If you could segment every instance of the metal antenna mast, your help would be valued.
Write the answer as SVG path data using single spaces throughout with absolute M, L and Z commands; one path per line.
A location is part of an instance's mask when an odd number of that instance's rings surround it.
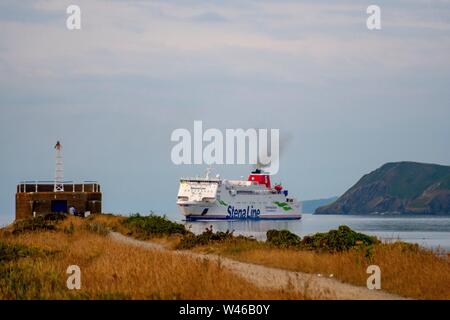
M 64 190 L 63 177 L 63 166 L 61 150 L 62 146 L 58 140 L 55 146 L 56 154 L 55 176 L 54 185 L 54 192 L 63 192 Z

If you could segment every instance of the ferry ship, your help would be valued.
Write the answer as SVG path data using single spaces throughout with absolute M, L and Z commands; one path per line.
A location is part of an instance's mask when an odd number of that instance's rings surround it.
M 276 184 L 272 188 L 269 174 L 258 168 L 250 174 L 247 180 L 231 180 L 221 179 L 219 175 L 212 178 L 210 176 L 210 169 L 208 169 L 205 177 L 195 178 L 181 178 L 180 183 L 177 200 L 177 205 L 187 221 L 204 220 L 227 219 L 233 220 L 238 219 L 251 219 L 255 220 L 264 219 L 287 219 L 285 220 L 301 219 L 300 204 L 296 198 L 289 195 L 288 191 L 283 188 L 281 184 Z

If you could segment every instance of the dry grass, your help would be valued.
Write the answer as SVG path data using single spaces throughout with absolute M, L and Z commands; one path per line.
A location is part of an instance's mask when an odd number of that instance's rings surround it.
M 450 254 L 439 256 L 433 251 L 420 248 L 416 245 L 412 245 L 400 242 L 377 244 L 370 248 L 363 248 L 334 253 L 303 250 L 275 248 L 265 243 L 253 241 L 243 241 L 235 240 L 217 244 L 194 248 L 196 252 L 217 253 L 241 261 L 253 263 L 284 269 L 309 273 L 329 275 L 330 274 L 344 282 L 365 287 L 368 275 L 366 272 L 367 266 L 374 264 L 381 268 L 382 276 L 382 289 L 402 296 L 420 299 L 450 299 Z M 178 237 L 162 237 L 151 240 L 165 245 L 170 248 L 176 247 L 180 240 Z M 103 219 L 105 223 L 118 222 L 116 217 L 99 215 L 94 219 Z M 114 228 L 124 234 L 131 234 L 122 226 Z
M 225 244 L 200 248 L 196 251 L 216 252 L 237 260 L 296 271 L 327 275 L 332 274 L 337 278 L 344 282 L 362 286 L 366 285 L 368 275 L 366 272 L 367 266 L 374 264 L 379 266 L 381 270 L 381 281 L 382 289 L 402 296 L 423 299 L 450 299 L 450 262 L 448 256 L 437 256 L 433 251 L 422 249 L 413 245 L 398 242 L 389 244 L 385 243 L 376 245 L 369 251 L 360 249 L 335 253 L 288 249 L 274 248 L 261 243 Z
M 86 224 L 105 219 L 104 223 L 112 227 L 120 228 L 120 218 L 99 216 L 94 219 L 83 219 L 72 217 L 58 224 L 56 231 L 27 232 L 13 235 L 7 230 L 0 230 L 0 242 L 7 245 L 21 245 L 38 249 L 36 254 L 9 261 L 0 262 L 0 299 L 299 299 L 308 298 L 301 294 L 284 290 L 269 292 L 264 292 L 250 283 L 226 270 L 216 263 L 174 254 L 170 252 L 152 251 L 115 242 L 95 229 L 86 228 Z M 67 275 L 66 270 L 69 265 L 78 265 L 81 269 L 81 290 L 68 290 L 66 286 Z
M 94 214 L 85 219 L 89 222 L 104 224 L 103 225 L 112 230 L 126 234 L 126 233 L 130 231 L 121 223 L 126 219 L 126 217 L 117 215 L 109 214 Z M 64 221 L 67 223 L 67 220 Z
M 287 288 L 279 291 L 265 292 L 212 261 L 201 260 L 187 256 L 174 254 L 169 251 L 153 251 L 112 241 L 106 234 L 108 229 L 114 230 L 126 235 L 136 236 L 122 222 L 126 217 L 107 215 L 96 215 L 86 219 L 71 217 L 59 223 L 55 231 L 24 232 L 13 236 L 8 229 L 0 230 L 0 244 L 15 245 L 19 244 L 38 249 L 34 254 L 11 261 L 0 262 L 0 299 L 306 299 L 321 298 L 292 292 Z M 439 257 L 433 252 L 402 243 L 382 244 L 373 245 L 372 249 L 362 248 L 335 253 L 276 248 L 263 242 L 234 240 L 196 248 L 195 251 L 220 254 L 237 260 L 290 270 L 316 274 L 333 275 L 344 282 L 365 286 L 368 275 L 366 271 L 367 266 L 373 264 L 380 266 L 382 274 L 382 289 L 407 297 L 423 299 L 450 299 L 450 260 L 448 256 Z M 82 273 L 82 289 L 71 291 L 66 288 L 67 267 L 73 264 L 80 266 Z M 150 239 L 172 249 L 180 242 L 179 236 L 164 236 Z

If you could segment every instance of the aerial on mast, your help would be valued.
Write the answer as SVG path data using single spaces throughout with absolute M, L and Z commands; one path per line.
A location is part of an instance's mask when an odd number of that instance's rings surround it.
M 55 144 L 56 156 L 55 174 L 54 187 L 54 192 L 63 192 L 64 190 L 63 177 L 63 166 L 61 150 L 62 146 L 61 147 L 60 141 L 57 141 L 56 146 Z

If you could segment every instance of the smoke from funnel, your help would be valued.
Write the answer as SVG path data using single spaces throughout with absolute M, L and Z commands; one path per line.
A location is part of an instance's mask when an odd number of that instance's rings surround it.
M 292 134 L 289 132 L 287 132 L 282 135 L 280 135 L 279 144 L 279 153 L 278 160 L 280 160 L 292 139 Z M 262 150 L 263 154 L 266 154 L 271 158 L 273 154 L 266 152 L 268 151 L 267 149 L 271 150 L 271 146 L 272 142 L 270 139 L 270 144 L 268 145 L 262 145 L 264 146 L 259 145 L 260 151 L 260 155 Z M 261 162 L 259 156 L 256 164 L 256 168 L 258 169 L 262 169 L 271 167 L 271 162 L 267 163 L 265 163 Z

